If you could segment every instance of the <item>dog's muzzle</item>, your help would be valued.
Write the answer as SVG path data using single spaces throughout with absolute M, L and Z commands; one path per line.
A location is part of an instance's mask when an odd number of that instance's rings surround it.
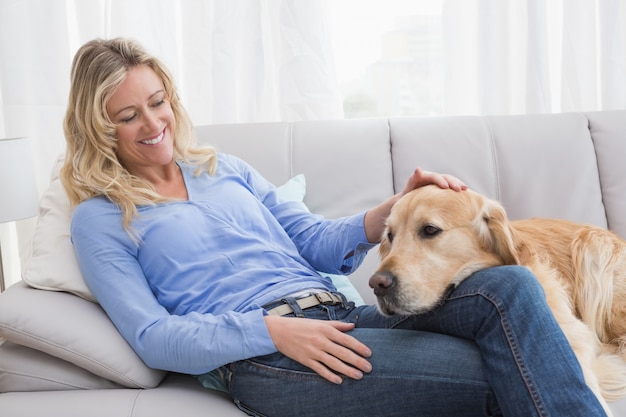
M 384 270 L 375 272 L 369 279 L 369 286 L 373 289 L 376 296 L 379 297 L 385 296 L 389 291 L 395 287 L 397 279 L 394 274 L 389 271 Z

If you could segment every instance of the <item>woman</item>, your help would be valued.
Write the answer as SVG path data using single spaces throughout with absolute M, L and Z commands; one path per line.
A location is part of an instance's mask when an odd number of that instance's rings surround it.
M 202 376 L 216 368 L 238 406 L 253 416 L 314 416 L 326 413 L 348 416 L 599 416 L 604 414 L 597 400 L 586 386 L 576 359 L 547 306 L 541 287 L 526 269 L 515 267 L 494 268 L 477 273 L 462 283 L 436 312 L 420 316 L 382 316 L 373 305 L 356 307 L 337 292 L 330 279 L 315 272 L 348 273 L 355 269 L 383 231 L 384 221 L 395 201 L 408 191 L 429 183 L 463 192 L 465 185 L 457 178 L 416 169 L 401 193 L 364 213 L 331 221 L 307 212 L 299 203 L 279 201 L 275 187 L 247 164 L 233 156 L 194 146 L 191 123 L 179 100 L 172 78 L 165 67 L 136 43 L 123 39 L 89 41 L 77 52 L 72 68 L 70 97 L 64 125 L 67 142 L 67 156 L 62 172 L 63 183 L 75 207 L 70 229 L 78 260 L 87 284 L 123 336 L 150 367 Z

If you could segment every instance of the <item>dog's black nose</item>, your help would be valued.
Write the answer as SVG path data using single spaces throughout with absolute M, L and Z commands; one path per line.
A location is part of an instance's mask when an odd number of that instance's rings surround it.
M 374 289 L 375 296 L 381 296 L 391 288 L 395 287 L 396 277 L 389 271 L 383 270 L 375 273 L 370 277 L 369 282 L 369 286 Z

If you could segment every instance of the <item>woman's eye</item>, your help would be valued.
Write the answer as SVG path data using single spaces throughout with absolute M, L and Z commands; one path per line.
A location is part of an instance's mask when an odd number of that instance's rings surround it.
M 418 233 L 423 238 L 432 238 L 436 236 L 441 233 L 442 229 L 438 227 L 431 224 L 424 224 L 420 229 Z
M 153 104 L 152 107 L 157 108 L 155 107 L 159 107 L 165 103 L 165 101 L 166 100 L 162 99 L 158 101 Z

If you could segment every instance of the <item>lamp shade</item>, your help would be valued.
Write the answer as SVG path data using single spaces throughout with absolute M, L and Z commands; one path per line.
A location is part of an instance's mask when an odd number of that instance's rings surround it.
M 14 138 L 0 139 L 0 223 L 19 220 L 37 215 L 39 197 L 38 193 L 35 172 L 31 152 L 31 146 L 29 138 Z

